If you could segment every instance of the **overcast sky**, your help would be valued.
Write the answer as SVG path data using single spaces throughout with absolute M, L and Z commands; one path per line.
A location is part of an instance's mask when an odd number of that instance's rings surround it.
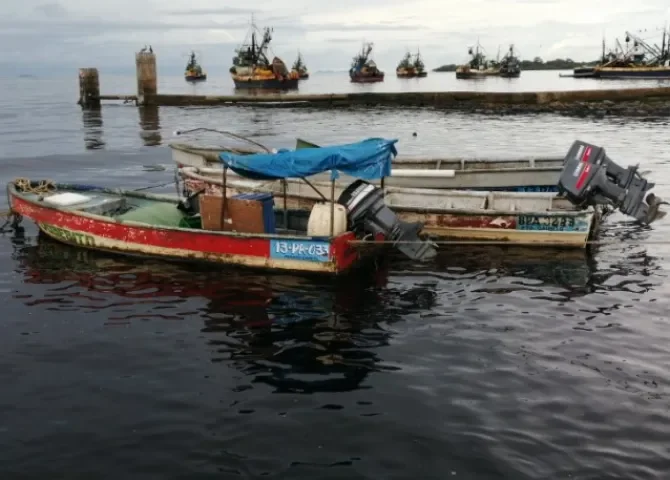
M 382 68 L 394 69 L 406 49 L 420 48 L 429 69 L 448 63 L 462 63 L 467 57 L 467 47 L 479 41 L 492 57 L 513 42 L 523 59 L 567 57 L 577 60 L 591 60 L 599 56 L 603 32 L 611 42 L 616 37 L 623 39 L 625 30 L 637 32 L 647 29 L 642 37 L 660 44 L 661 31 L 670 16 L 670 0 L 434 0 L 283 0 L 248 0 L 235 2 L 228 0 L 1 0 L 0 33 L 0 61 L 5 73 L 20 69 L 30 71 L 35 64 L 54 71 L 65 71 L 84 66 L 95 66 L 104 71 L 134 70 L 134 52 L 146 44 L 152 44 L 162 71 L 182 72 L 190 48 L 200 53 L 208 71 L 225 70 L 230 66 L 234 48 L 244 39 L 253 12 L 257 26 L 274 26 L 273 53 L 292 63 L 299 48 L 311 70 L 345 70 L 364 40 L 375 43 L 374 58 Z

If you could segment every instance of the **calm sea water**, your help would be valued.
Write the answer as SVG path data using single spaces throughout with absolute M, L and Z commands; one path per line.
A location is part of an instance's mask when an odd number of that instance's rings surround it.
M 513 248 L 450 248 L 429 264 L 418 265 L 393 255 L 376 268 L 343 281 L 132 260 L 71 248 L 40 237 L 28 220 L 23 231 L 0 234 L 0 383 L 0 478 L 302 478 L 627 479 L 664 479 L 670 473 L 670 356 L 668 247 L 662 243 L 670 233 L 666 219 L 645 229 L 620 216 L 607 221 L 602 237 L 621 240 L 583 253 Z M 326 144 L 377 135 L 399 138 L 400 153 L 487 157 L 540 154 L 562 156 L 576 137 L 602 145 L 622 165 L 639 162 L 662 196 L 670 197 L 670 157 L 667 120 L 584 120 L 547 116 L 481 117 L 422 110 L 349 110 L 336 112 L 239 108 L 138 109 L 127 105 L 107 105 L 98 113 L 83 113 L 76 106 L 76 79 L 0 79 L 0 182 L 19 176 L 139 188 L 171 181 L 171 159 L 166 144 L 176 129 L 197 126 L 227 129 L 273 147 L 292 146 L 297 136 Z M 114 91 L 132 93 L 133 78 L 119 78 Z M 300 91 L 335 83 L 315 75 Z M 182 79 L 165 79 L 160 88 L 177 92 Z M 430 75 L 427 81 L 451 83 L 451 75 Z M 166 171 L 147 171 L 145 165 L 166 165 Z M 210 134 L 200 139 L 214 143 L 226 140 Z M 539 77 L 551 79 L 555 72 L 537 72 Z M 103 90 L 113 90 L 106 77 L 103 73 Z M 203 88 L 217 89 L 214 79 Z

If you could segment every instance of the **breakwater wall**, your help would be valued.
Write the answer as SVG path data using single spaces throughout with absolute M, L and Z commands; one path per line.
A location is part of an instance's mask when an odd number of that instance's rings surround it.
M 81 69 L 79 74 L 80 94 L 79 102 L 83 108 L 99 108 L 102 101 L 120 100 L 146 106 L 251 106 L 267 108 L 310 108 L 389 107 L 416 108 L 425 107 L 484 114 L 558 113 L 566 115 L 589 116 L 621 115 L 634 116 L 661 115 L 670 117 L 670 87 L 531 92 L 477 92 L 457 91 L 435 92 L 396 92 L 328 94 L 314 94 L 310 95 L 287 93 L 240 94 L 224 96 L 163 94 L 157 92 L 156 58 L 154 53 L 142 52 L 136 55 L 138 91 L 136 95 L 110 95 L 100 94 L 97 68 Z

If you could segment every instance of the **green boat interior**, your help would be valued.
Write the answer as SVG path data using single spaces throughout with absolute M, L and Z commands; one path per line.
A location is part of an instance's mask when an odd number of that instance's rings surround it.
M 52 207 L 108 217 L 121 222 L 136 222 L 156 227 L 207 230 L 220 230 L 220 228 L 207 228 L 199 210 L 200 204 L 196 195 L 178 203 L 176 199 L 164 198 L 157 198 L 139 193 L 127 192 L 123 194 L 100 189 L 59 189 L 47 192 L 20 192 L 22 197 L 29 201 L 44 203 Z M 314 211 L 302 209 L 291 209 L 275 208 L 273 194 L 243 194 L 237 196 L 252 203 L 260 204 L 260 208 L 250 208 L 248 212 L 237 212 L 238 216 L 248 217 L 259 211 L 259 220 L 263 225 L 255 231 L 231 230 L 240 233 L 254 233 L 304 235 L 308 234 L 310 218 Z M 219 197 L 215 201 L 222 203 L 223 199 Z M 337 233 L 343 233 L 340 225 Z M 235 200 L 228 198 L 228 202 Z M 313 234 L 309 236 L 323 236 Z

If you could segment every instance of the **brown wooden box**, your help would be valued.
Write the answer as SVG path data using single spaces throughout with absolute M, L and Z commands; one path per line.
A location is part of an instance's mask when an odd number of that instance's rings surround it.
M 222 213 L 221 215 L 224 200 L 222 196 L 199 195 L 199 197 L 202 226 L 203 230 L 226 231 L 234 231 L 246 233 L 265 233 L 263 213 L 263 206 L 261 202 L 254 200 L 230 198 L 225 199 L 226 205 L 225 223 L 222 229 L 221 223 Z

